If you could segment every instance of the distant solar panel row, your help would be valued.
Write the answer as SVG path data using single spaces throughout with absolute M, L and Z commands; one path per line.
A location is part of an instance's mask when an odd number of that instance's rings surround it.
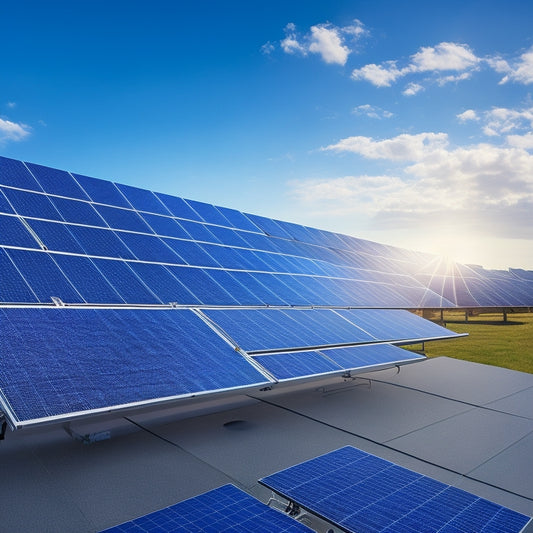
M 483 275 L 485 271 L 463 268 L 451 271 L 431 256 L 385 246 L 342 235 L 193 201 L 4 158 L 0 158 L 0 212 L 1 246 L 50 251 L 52 256 L 60 253 L 138 262 L 163 263 L 167 266 L 185 265 L 199 267 L 205 270 L 218 269 L 250 273 L 286 274 L 296 278 L 299 283 L 314 286 L 304 297 L 296 298 L 297 291 L 284 289 L 282 301 L 290 305 L 333 305 L 397 307 L 437 307 L 503 305 L 530 305 L 533 298 L 533 284 L 528 277 L 509 275 L 503 288 L 494 287 L 502 280 Z M 243 305 L 263 305 L 260 299 L 247 296 Z M 97 298 L 88 296 L 86 301 L 98 303 Z M 143 303 L 140 297 L 127 303 Z M 327 284 L 325 294 L 320 284 Z M 229 305 L 226 300 L 218 305 Z
M 449 533 L 520 533 L 531 518 L 467 492 L 407 469 L 358 449 L 347 446 L 261 479 L 260 483 L 334 524 L 344 531 L 356 533 L 419 533 L 423 531 Z

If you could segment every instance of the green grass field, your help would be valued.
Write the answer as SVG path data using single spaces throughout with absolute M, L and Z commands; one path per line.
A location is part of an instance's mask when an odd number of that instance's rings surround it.
M 503 367 L 524 372 L 533 373 L 533 313 L 509 313 L 505 323 L 502 314 L 483 314 L 469 318 L 466 323 L 464 312 L 444 312 L 444 320 L 447 328 L 458 333 L 468 333 L 469 337 L 425 343 L 425 352 L 428 357 L 446 356 L 469 361 Z

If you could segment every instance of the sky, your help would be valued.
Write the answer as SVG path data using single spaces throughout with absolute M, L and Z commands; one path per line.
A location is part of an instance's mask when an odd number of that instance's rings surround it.
M 493 268 L 533 268 L 533 3 L 521 0 L 421 2 L 416 0 L 246 1 L 28 1 L 0 3 L 0 155 L 342 233 L 410 249 L 441 254 L 458 261 Z

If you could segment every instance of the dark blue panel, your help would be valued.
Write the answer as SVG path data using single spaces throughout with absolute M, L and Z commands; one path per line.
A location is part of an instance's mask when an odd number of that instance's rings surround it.
M 271 309 L 238 309 L 234 310 L 205 310 L 205 313 L 246 351 L 282 350 L 289 348 L 309 347 L 327 345 L 336 345 L 369 341 L 374 340 L 370 336 L 329 310 L 309 309 L 310 310 L 294 309 L 281 310 Z
M 102 259 L 93 259 L 93 262 L 98 269 L 109 283 L 122 298 L 125 301 L 130 304 L 160 304 L 164 303 L 154 294 L 150 290 L 134 273 L 127 263 L 122 261 Z
M 202 221 L 202 219 L 189 205 L 185 200 L 179 197 L 172 196 L 165 194 L 159 193 L 155 193 L 156 195 L 173 215 L 179 218 L 198 221 Z
M 260 480 L 262 484 L 349 532 L 398 533 L 430 531 L 455 532 L 498 532 L 519 533 L 529 521 L 529 517 L 407 469 L 352 447 L 348 446 L 292 467 Z
M 186 200 L 187 203 L 193 208 L 195 212 L 199 214 L 202 219 L 206 222 L 210 224 L 214 224 L 229 227 L 233 226 L 231 224 L 214 205 L 192 200 Z
M 170 217 L 150 214 L 146 213 L 142 213 L 142 217 L 157 235 L 186 239 L 190 239 L 189 235 L 176 220 Z
M 62 221 L 62 217 L 46 195 L 37 193 L 22 191 L 11 189 L 4 189 L 4 193 L 17 213 L 22 216 L 44 219 Z
M 322 287 L 316 284 L 314 278 L 309 276 L 297 276 L 285 275 L 280 277 L 284 283 L 295 293 L 301 296 L 301 298 L 310 303 L 311 305 L 316 306 L 330 305 L 330 300 L 322 289 Z
M 18 217 L 5 215 L 0 215 L 0 244 L 6 246 L 13 246 L 27 248 L 40 249 L 40 246 Z
M 282 295 L 277 294 L 273 292 L 257 279 L 253 273 L 237 271 L 231 273 L 232 275 L 261 301 L 270 306 L 285 306 L 289 305 L 287 301 L 283 299 Z
M 216 206 L 221 213 L 231 224 L 235 228 L 254 232 L 261 233 L 261 230 L 254 224 L 241 212 L 237 210 L 225 207 Z
M 123 243 L 112 230 L 72 225 L 68 228 L 88 255 L 103 257 L 110 257 L 128 259 L 136 259 L 132 253 Z
M 196 305 L 201 303 L 192 293 L 182 285 L 175 276 L 174 277 L 165 266 L 156 264 L 132 262 L 128 264 L 135 273 L 150 289 L 162 302 L 167 303 L 175 302 L 181 305 Z
M 13 209 L 9 203 L 7 199 L 0 188 L 0 213 L 6 213 L 13 214 L 15 213 Z
M 54 205 L 66 222 L 93 226 L 106 227 L 105 223 L 95 210 L 90 203 L 81 201 L 55 197 L 50 197 L 50 200 Z
M 128 209 L 117 208 L 106 206 L 95 205 L 95 208 L 110 228 L 117 229 L 128 230 L 136 232 L 147 233 L 153 233 L 141 217 L 135 211 Z
M 273 375 L 278 380 L 285 380 L 325 374 L 333 372 L 340 372 L 342 368 L 315 351 L 309 351 L 307 352 L 295 352 L 279 354 L 274 354 L 259 356 L 255 356 L 254 359 Z
M 156 531 L 160 533 L 189 533 L 193 532 L 240 533 L 254 532 L 287 533 L 312 533 L 309 528 L 287 515 L 265 505 L 232 485 L 226 485 L 203 494 L 122 524 L 102 533 L 139 533 L 143 531 Z
M 179 223 L 181 227 L 185 230 L 192 240 L 197 241 L 207 242 L 214 243 L 220 243 L 219 239 L 210 231 L 210 226 L 202 223 L 197 223 L 184 220 L 180 220 Z
M 65 303 L 79 303 L 84 302 L 82 298 L 48 254 L 43 252 L 35 252 L 20 250 L 10 250 L 6 251 L 21 274 L 30 286 L 40 302 L 45 303 L 52 303 L 52 297 L 58 297 Z
M 195 295 L 202 304 L 209 305 L 237 305 L 240 303 L 221 286 L 203 270 L 198 268 L 184 267 L 168 267 L 168 270 L 191 292 Z
M 369 309 L 356 309 L 352 310 L 340 310 L 336 312 L 366 331 L 375 338 L 381 340 L 424 339 L 448 337 L 453 337 L 457 335 L 456 333 L 407 311 L 403 310 Z
M 279 250 L 275 244 L 273 243 L 273 239 L 261 234 L 255 233 L 241 233 L 240 236 L 248 243 L 250 248 L 257 250 L 269 251 L 278 252 Z
M 163 241 L 180 257 L 181 257 L 186 264 L 194 266 L 219 267 L 218 263 L 197 244 L 193 242 L 175 239 L 168 239 L 164 238 Z
M 84 250 L 69 230 L 69 226 L 59 222 L 43 221 L 39 220 L 27 219 L 28 224 L 46 247 L 47 250 L 54 251 L 59 251 L 78 254 L 84 254 Z
M 249 248 L 249 244 L 243 240 L 240 235 L 243 233 L 235 230 L 219 226 L 209 226 L 209 231 L 216 237 L 217 241 L 215 241 L 230 246 L 245 248 Z
M 125 303 L 124 299 L 116 292 L 103 275 L 95 266 L 91 260 L 87 257 L 73 256 L 61 254 L 53 254 L 52 257 L 64 274 L 74 286 L 86 302 L 97 304 L 121 304 Z
M 31 163 L 27 163 L 28 168 L 41 186 L 46 193 L 77 199 L 90 200 L 74 179 L 68 172 Z
M 285 281 L 286 276 L 282 275 L 265 273 L 255 273 L 251 275 L 266 287 L 272 292 L 277 295 L 291 306 L 306 306 L 311 305 L 315 303 L 307 299 L 305 294 L 297 292 L 290 287 Z
M 87 194 L 94 202 L 120 207 L 130 208 L 131 206 L 117 188 L 111 181 L 103 180 L 77 174 L 72 174 Z
M 371 345 L 367 345 L 338 348 L 323 350 L 321 353 L 336 363 L 342 368 L 348 370 L 360 369 L 366 367 L 387 364 L 398 364 L 404 362 L 422 360 L 426 358 L 422 355 L 408 351 L 389 344 L 375 344 Z
M 247 263 L 243 261 L 240 255 L 236 253 L 233 248 L 226 246 L 202 243 L 198 245 L 215 260 L 218 266 L 220 266 L 226 269 L 237 270 L 245 270 L 247 267 Z
M 4 249 L 0 248 L 0 271 L 2 274 L 2 281 L 0 284 L 0 301 L 10 303 L 33 303 L 37 302 L 37 298 L 14 265 Z
M 170 215 L 169 211 L 157 197 L 150 191 L 127 185 L 120 184 L 116 184 L 117 188 L 121 191 L 130 203 L 136 210 L 157 214 Z
M 266 379 L 243 357 L 215 333 L 197 316 L 190 310 L 37 308 L 11 308 L 1 310 L 2 327 L 0 332 L 3 360 L 0 370 L 0 390 L 12 410 L 11 416 L 15 422 L 27 422 L 55 416 L 68 416 L 82 412 L 181 396 L 268 383 Z
M 139 260 L 144 261 L 162 262 L 176 264 L 183 264 L 183 261 L 160 237 L 126 232 L 117 232 L 123 242 Z
M 234 299 L 238 301 L 240 305 L 249 306 L 260 306 L 265 304 L 261 299 L 251 292 L 247 286 L 243 284 L 231 273 L 223 270 L 210 269 L 205 271 L 215 282 L 226 290 Z
M 0 156 L 0 184 L 36 191 L 42 191 L 42 189 L 28 170 L 23 162 L 21 161 L 11 159 Z
M 292 239 L 292 236 L 279 226 L 275 220 L 262 216 L 245 213 L 245 214 L 251 221 L 268 235 L 279 237 L 286 239 Z

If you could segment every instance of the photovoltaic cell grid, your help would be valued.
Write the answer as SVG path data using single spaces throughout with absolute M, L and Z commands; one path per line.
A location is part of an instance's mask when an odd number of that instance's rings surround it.
M 261 479 L 260 483 L 348 532 L 361 533 L 418 533 L 423 532 L 460 533 L 519 533 L 531 521 L 529 517 L 452 486 L 448 485 L 352 447 L 347 446 Z
M 143 310 L 117 309 L 20 308 L 0 309 L 0 350 L 3 359 L 0 365 L 0 400 L 15 428 L 45 419 L 60 419 L 77 414 L 185 397 L 218 391 L 270 384 L 268 379 L 213 331 L 191 310 L 147 309 Z
M 233 485 L 228 484 L 195 497 L 105 530 L 105 533 L 139 533 L 143 532 L 176 533 L 212 532 L 223 533 L 251 532 L 255 531 L 265 533 L 312 533 L 311 529 L 292 518 L 264 504 Z
M 533 298 L 533 282 L 526 276 L 512 274 L 493 276 L 487 271 L 459 265 L 445 267 L 433 257 L 329 232 L 184 199 L 0 157 L 0 223 L 3 229 L 0 245 L 8 250 L 14 247 L 30 249 L 35 256 L 41 254 L 53 259 L 60 253 L 79 254 L 84 257 L 78 268 L 92 272 L 91 258 L 130 265 L 137 262 L 162 263 L 173 271 L 173 289 L 160 294 L 153 288 L 128 295 L 127 303 L 168 304 L 167 296 L 175 296 L 173 300 L 190 306 L 189 300 L 180 301 L 182 279 L 180 266 L 202 267 L 204 277 L 217 286 L 219 282 L 208 278 L 211 269 L 225 270 L 248 275 L 243 279 L 232 280 L 236 292 L 227 297 L 223 285 L 216 296 L 194 294 L 195 299 L 205 305 L 309 305 L 404 308 L 503 305 L 530 305 Z M 25 292 L 21 287 L 34 281 L 25 276 L 23 263 L 17 263 L 19 290 L 10 293 L 0 292 L 0 301 L 13 303 L 13 298 Z M 59 276 L 69 277 L 53 262 L 45 264 Z M 98 303 L 97 294 L 86 294 L 83 302 Z M 250 273 L 262 279 L 249 279 Z M 247 281 L 255 286 L 252 291 Z

